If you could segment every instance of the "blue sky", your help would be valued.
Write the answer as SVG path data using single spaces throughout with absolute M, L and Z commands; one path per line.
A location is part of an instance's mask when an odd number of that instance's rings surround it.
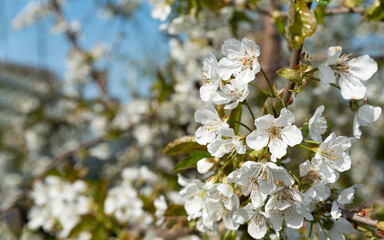
M 167 56 L 168 48 L 165 37 L 158 29 L 160 22 L 150 17 L 151 8 L 145 1 L 131 19 L 107 21 L 98 17 L 98 6 L 94 3 L 98 1 L 70 0 L 64 9 L 66 18 L 72 20 L 78 20 L 85 24 L 82 29 L 81 46 L 87 49 L 98 43 L 106 43 L 110 48 L 116 40 L 117 33 L 124 33 L 125 37 L 113 62 L 109 78 L 109 88 L 112 95 L 122 100 L 128 100 L 130 95 L 127 89 L 127 82 L 134 82 L 141 94 L 147 94 L 150 82 L 150 78 L 142 75 L 137 82 L 133 80 L 137 74 L 134 67 L 129 67 L 128 63 L 133 61 L 142 64 L 144 60 L 150 58 L 152 63 L 162 65 Z M 62 79 L 65 74 L 65 60 L 70 46 L 63 35 L 51 35 L 51 28 L 53 21 L 53 17 L 48 17 L 29 27 L 17 31 L 12 28 L 12 21 L 15 17 L 31 0 L 0 0 L 0 7 L 0 50 L 0 60 L 8 61 L 35 66 L 42 66 L 51 69 Z M 84 93 L 89 97 L 97 96 L 98 92 L 94 85 L 89 85 Z

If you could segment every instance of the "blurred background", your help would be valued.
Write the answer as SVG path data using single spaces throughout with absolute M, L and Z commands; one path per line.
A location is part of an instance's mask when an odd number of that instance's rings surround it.
M 218 0 L 207 1 L 192 0 L 1 0 L 0 5 L 0 174 L 0 209 L 2 213 L 0 239 L 34 239 L 30 237 L 67 239 L 75 233 L 60 236 L 56 234 L 63 226 L 31 230 L 23 224 L 34 219 L 29 210 L 34 205 L 29 194 L 33 185 L 48 175 L 57 176 L 70 182 L 80 179 L 86 181 L 90 189 L 110 189 L 120 181 L 123 168 L 141 169 L 142 179 L 134 186 L 143 204 L 143 210 L 154 213 L 153 201 L 160 195 L 166 196 L 168 204 L 179 204 L 174 192 L 178 190 L 176 173 L 172 169 L 181 157 L 164 154 L 164 149 L 172 140 L 185 135 L 193 136 L 197 126 L 192 115 L 203 104 L 199 96 L 199 88 L 203 82 L 201 70 L 204 58 L 210 53 L 222 58 L 221 46 L 226 39 L 247 37 L 255 41 L 261 48 L 261 65 L 279 89 L 285 85 L 285 79 L 277 77 L 276 70 L 289 65 L 290 49 L 284 37 L 284 29 L 288 2 L 277 0 L 266 1 Z M 383 107 L 384 17 L 380 12 L 369 11 L 374 1 L 333 1 L 324 6 L 313 3 L 318 23 L 316 33 L 305 41 L 304 48 L 316 66 L 325 61 L 328 46 L 343 46 L 343 52 L 355 56 L 369 54 L 379 64 L 379 71 L 367 83 L 369 104 Z M 363 129 L 363 136 L 350 151 L 353 161 L 352 169 L 341 176 L 340 187 L 348 187 L 354 184 L 365 185 L 358 192 L 357 206 L 384 205 L 384 131 L 384 119 L 380 118 L 373 126 Z M 328 134 L 335 131 L 337 135 L 352 136 L 353 113 L 335 89 L 326 89 L 314 82 L 310 87 L 295 97 L 291 108 L 300 127 L 319 105 L 325 105 L 324 117 L 328 120 Z M 261 108 L 265 98 L 255 89 L 251 89 L 248 101 L 257 118 L 262 115 Z M 305 155 L 295 152 L 289 165 L 295 169 L 307 159 Z M 242 121 L 249 126 L 253 124 L 250 116 L 244 111 Z M 376 207 L 375 215 L 384 218 L 384 208 Z M 156 175 L 157 181 L 150 181 L 146 169 Z M 327 8 L 345 9 L 340 13 L 327 12 Z M 257 84 L 266 88 L 264 80 L 258 75 Z M 197 171 L 186 170 L 183 174 L 195 176 Z M 102 237 L 109 234 L 114 231 L 105 227 Z M 127 227 L 127 235 L 135 232 Z M 143 230 L 138 229 L 140 240 Z M 95 233 L 90 230 L 94 239 Z

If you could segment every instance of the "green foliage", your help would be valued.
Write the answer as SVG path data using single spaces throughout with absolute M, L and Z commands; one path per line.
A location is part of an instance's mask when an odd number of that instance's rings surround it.
M 307 2 L 304 0 L 300 0 L 296 1 L 292 0 L 290 2 L 288 15 L 288 24 L 286 28 L 286 37 L 291 48 L 299 48 L 303 43 L 306 38 L 312 36 L 315 32 L 317 27 L 317 23 L 315 15 L 310 9 Z
M 366 13 L 366 17 L 371 21 L 383 21 L 384 19 L 384 1 L 380 0 L 375 0 L 372 6 L 372 7 L 369 8 Z
M 164 151 L 166 154 L 171 155 L 185 154 L 190 152 L 196 145 L 198 145 L 199 144 L 195 143 L 195 138 L 192 136 L 184 136 L 175 140 L 168 144 Z
M 173 171 L 178 171 L 192 168 L 196 168 L 196 165 L 198 161 L 204 158 L 212 158 L 212 157 L 208 152 L 204 151 L 193 151 L 186 157 L 179 161 L 175 167 L 174 167 Z
M 324 16 L 326 16 L 326 14 L 327 6 L 322 5 L 318 5 L 315 9 L 314 13 L 315 13 L 316 20 L 318 24 L 323 24 L 324 22 Z

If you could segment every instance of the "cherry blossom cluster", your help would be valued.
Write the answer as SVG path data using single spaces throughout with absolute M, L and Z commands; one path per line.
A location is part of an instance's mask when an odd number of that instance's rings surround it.
M 74 227 L 81 221 L 81 217 L 91 211 L 92 202 L 91 198 L 87 195 L 88 188 L 86 183 L 82 180 L 78 180 L 71 184 L 67 181 L 59 177 L 53 176 L 49 176 L 42 182 L 40 181 L 35 183 L 32 191 L 31 196 L 35 204 L 30 210 L 28 217 L 30 219 L 27 227 L 35 231 L 41 227 L 45 231 L 53 234 L 56 233 L 59 238 L 67 238 Z M 91 239 L 90 234 L 83 232 L 84 239 L 90 239 Z M 90 238 L 85 238 L 88 234 Z
M 332 239 L 344 239 L 343 234 L 353 231 L 351 224 L 342 216 L 341 211 L 345 205 L 352 203 L 355 191 L 361 185 L 355 185 L 341 191 L 330 190 L 329 184 L 334 183 L 338 180 L 341 173 L 350 169 L 353 163 L 348 153 L 353 143 L 362 136 L 360 127 L 370 125 L 378 119 L 381 113 L 381 108 L 368 105 L 365 98 L 366 89 L 360 80 L 367 81 L 377 70 L 377 63 L 367 55 L 355 58 L 345 55 L 340 56 L 341 47 L 331 47 L 328 51 L 328 60 L 313 71 L 320 70 L 321 84 L 337 86 L 337 78 L 342 98 L 351 99 L 350 104 L 352 110 L 356 112 L 353 124 L 354 137 L 338 136 L 332 131 L 323 141 L 323 137 L 327 132 L 327 120 L 323 115 L 325 107 L 320 105 L 306 123 L 307 129 L 295 125 L 295 115 L 284 106 L 277 114 L 266 114 L 254 120 L 254 128 L 246 135 L 237 134 L 228 121 L 228 117 L 219 114 L 214 105 L 223 105 L 225 109 L 232 110 L 245 101 L 249 93 L 248 84 L 255 79 L 255 75 L 262 69 L 258 59 L 260 52 L 259 47 L 251 40 L 245 38 L 241 41 L 230 39 L 225 41 L 222 50 L 224 57 L 219 62 L 212 53 L 204 60 L 203 75 L 205 82 L 200 89 L 201 99 L 208 104 L 197 110 L 194 115 L 195 121 L 201 124 L 195 133 L 195 141 L 201 145 L 205 145 L 212 158 L 204 158 L 197 162 L 197 169 L 199 173 L 209 177 L 205 182 L 196 179 L 190 180 L 179 175 L 179 184 L 183 187 L 179 194 L 185 199 L 185 209 L 188 215 L 188 220 L 195 220 L 197 229 L 203 232 L 214 231 L 218 233 L 220 221 L 229 230 L 237 230 L 241 224 L 248 224 L 248 232 L 253 238 L 262 239 L 268 234 L 287 235 L 289 231 L 300 229 L 306 224 L 323 227 L 324 221 L 331 222 L 333 227 L 325 229 L 324 235 Z M 295 176 L 285 163 L 296 160 L 286 157 L 291 150 L 311 152 L 310 158 L 300 164 L 300 177 Z M 323 212 L 324 203 L 332 206 L 330 213 Z M 303 143 L 316 145 L 309 148 Z M 233 172 L 225 173 L 229 168 Z M 323 217 L 314 217 L 315 213 Z

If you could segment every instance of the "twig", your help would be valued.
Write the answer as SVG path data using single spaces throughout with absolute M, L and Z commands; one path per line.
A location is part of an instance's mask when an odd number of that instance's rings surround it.
M 282 99 L 284 103 L 284 106 L 288 106 L 288 103 L 290 99 L 292 94 L 292 90 L 293 90 L 295 86 L 295 82 L 290 80 L 287 80 L 286 83 L 283 93 Z M 292 54 L 290 60 L 290 68 L 293 69 L 299 64 L 302 50 L 302 45 L 297 49 L 293 49 Z
M 347 219 L 351 221 L 357 222 L 369 225 L 374 227 L 377 228 L 377 225 L 379 221 L 368 217 L 362 216 L 357 213 L 340 208 L 342 212 L 342 216 Z M 325 204 L 325 206 L 324 206 L 327 211 L 330 212 L 332 208 L 332 205 L 330 204 Z

